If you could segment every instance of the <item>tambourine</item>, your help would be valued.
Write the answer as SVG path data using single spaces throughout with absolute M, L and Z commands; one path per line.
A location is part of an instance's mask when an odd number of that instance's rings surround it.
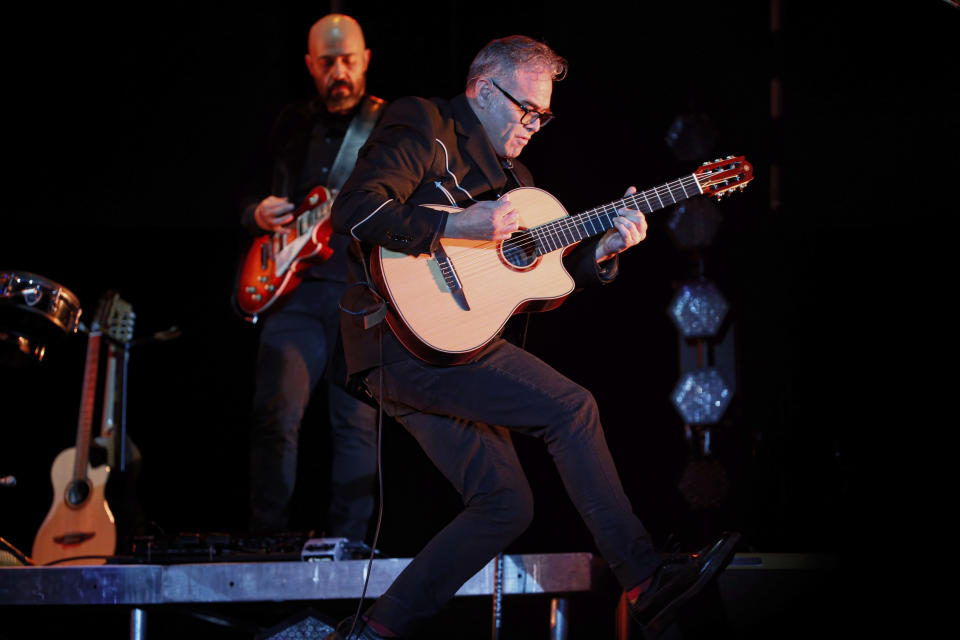
M 53 340 L 77 332 L 82 309 L 77 296 L 67 288 L 49 279 L 29 272 L 13 271 L 0 271 L 0 343 L 11 345 L 21 354 L 38 361 L 42 360 L 48 344 Z

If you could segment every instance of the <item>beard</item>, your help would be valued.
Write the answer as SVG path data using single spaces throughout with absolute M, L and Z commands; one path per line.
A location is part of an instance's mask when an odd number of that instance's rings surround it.
M 319 96 L 330 113 L 342 113 L 350 110 L 358 103 L 364 92 L 365 88 L 365 84 L 362 79 L 355 85 L 348 79 L 344 80 L 338 80 L 322 88 L 318 87 Z

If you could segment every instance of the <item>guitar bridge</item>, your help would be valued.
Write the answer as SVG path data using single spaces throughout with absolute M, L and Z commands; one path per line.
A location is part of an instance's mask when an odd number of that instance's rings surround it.
M 438 264 L 445 283 L 448 287 L 454 299 L 463 310 L 469 311 L 470 307 L 466 300 L 460 280 L 453 265 L 442 246 L 438 246 L 434 253 L 434 258 Z

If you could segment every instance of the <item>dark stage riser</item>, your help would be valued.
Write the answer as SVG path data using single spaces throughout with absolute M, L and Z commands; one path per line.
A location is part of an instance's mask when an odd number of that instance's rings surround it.
M 81 620 L 96 615 L 129 615 L 131 639 L 150 638 L 151 619 L 159 630 L 170 625 L 169 616 L 193 610 L 194 624 L 210 624 L 209 611 L 228 610 L 235 621 L 256 611 L 257 603 L 276 603 L 280 606 L 308 605 L 321 611 L 356 606 L 369 565 L 367 560 L 328 560 L 313 562 L 225 562 L 158 565 L 144 564 L 84 566 L 0 567 L 0 614 L 9 625 L 0 629 L 1 639 L 16 638 L 21 629 L 45 630 L 50 615 Z M 843 585 L 838 558 L 834 555 L 782 553 L 739 553 L 718 580 L 665 635 L 664 640 L 686 640 L 726 638 L 799 637 L 816 630 L 823 637 L 835 637 L 828 629 L 841 630 L 849 622 L 840 597 Z M 613 632 L 617 589 L 606 563 L 589 553 L 504 555 L 500 595 L 504 596 L 504 639 L 526 636 L 516 628 L 535 629 L 538 638 L 587 638 L 582 620 L 596 621 L 599 614 L 605 630 L 598 638 Z M 491 600 L 484 596 L 496 596 L 496 561 L 492 561 L 459 590 L 451 609 L 469 618 L 471 627 L 485 627 L 487 632 L 471 631 L 469 638 L 489 638 Z M 411 559 L 375 559 L 365 598 L 379 597 Z M 533 612 L 520 621 L 509 616 L 520 608 Z

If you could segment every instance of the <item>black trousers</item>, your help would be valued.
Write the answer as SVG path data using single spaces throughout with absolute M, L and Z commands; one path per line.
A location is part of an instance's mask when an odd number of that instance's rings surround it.
M 384 387 L 380 405 L 412 434 L 429 457 L 462 496 L 465 509 L 433 538 L 366 614 L 401 635 L 410 633 L 418 621 L 436 614 L 458 589 L 530 525 L 533 513 L 533 496 L 511 441 L 512 430 L 542 439 L 555 463 L 569 496 L 590 530 L 600 552 L 624 588 L 632 588 L 652 574 L 659 561 L 649 535 L 631 508 L 610 455 L 593 395 L 529 353 L 500 339 L 477 362 L 451 367 L 433 367 L 413 358 L 372 370 L 366 377 L 367 387 L 377 396 L 382 374 Z M 383 340 L 395 340 L 391 334 L 385 333 Z
M 345 285 L 336 282 L 307 280 L 299 284 L 284 307 L 266 316 L 260 338 L 250 446 L 250 528 L 259 531 L 282 531 L 289 526 L 289 511 L 297 476 L 298 447 L 302 418 L 314 392 L 326 392 L 332 451 L 331 500 L 327 513 L 325 533 L 329 536 L 365 541 L 375 505 L 374 492 L 376 472 L 376 410 L 325 379 L 324 375 L 336 342 L 339 319 L 338 303 Z

